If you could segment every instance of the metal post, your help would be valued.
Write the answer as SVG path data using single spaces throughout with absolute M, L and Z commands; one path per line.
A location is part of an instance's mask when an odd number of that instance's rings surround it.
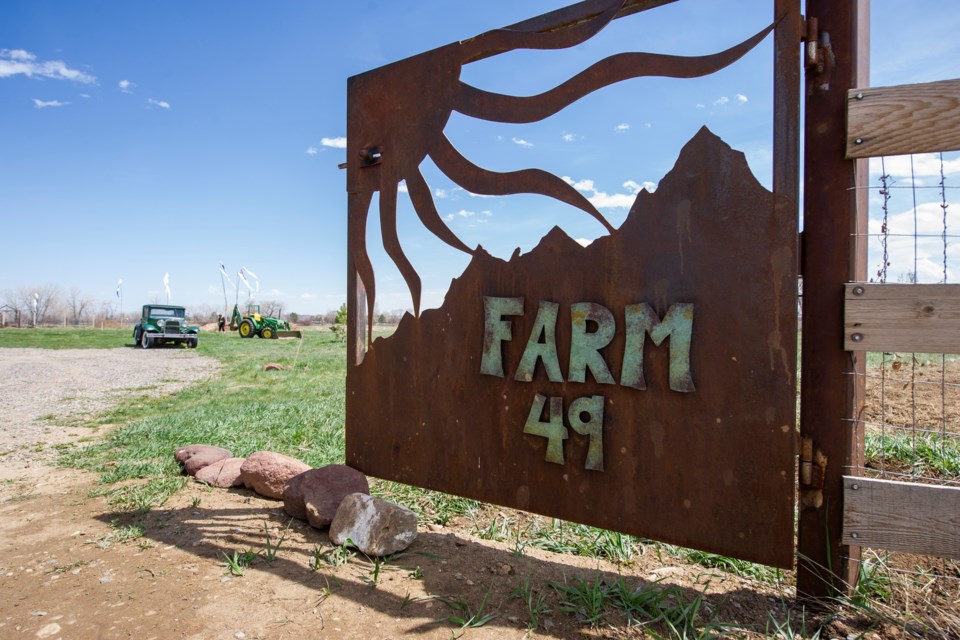
M 840 546 L 843 506 L 842 474 L 856 474 L 863 442 L 858 420 L 864 397 L 865 354 L 843 351 L 843 282 L 866 278 L 866 190 L 856 188 L 866 184 L 867 162 L 845 160 L 846 90 L 868 84 L 869 38 L 869 0 L 807 0 L 807 38 L 818 43 L 807 42 L 805 121 L 802 342 L 801 353 L 801 442 L 812 459 L 808 474 L 801 473 L 797 576 L 798 594 L 821 599 L 849 591 L 857 578 L 860 548 Z

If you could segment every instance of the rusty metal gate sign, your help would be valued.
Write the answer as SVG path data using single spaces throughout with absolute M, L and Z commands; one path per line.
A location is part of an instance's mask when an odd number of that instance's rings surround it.
M 793 560 L 797 312 L 796 148 L 799 10 L 796 1 L 776 2 L 774 24 L 724 52 L 697 58 L 626 52 L 609 58 L 543 95 L 522 98 L 483 92 L 458 80 L 462 64 L 517 48 L 567 48 L 590 38 L 613 19 L 667 3 L 663 0 L 590 0 L 350 78 L 348 90 L 349 310 L 347 401 L 347 463 L 371 475 L 632 534 L 784 567 Z M 704 127 L 688 142 L 655 193 L 641 193 L 624 223 L 615 230 L 585 198 L 557 177 L 537 169 L 497 174 L 472 165 L 444 138 L 443 129 L 452 111 L 499 122 L 532 122 L 551 115 L 582 96 L 612 83 L 640 76 L 703 76 L 732 64 L 773 32 L 776 45 L 774 192 L 767 191 L 752 177 L 744 158 Z M 479 194 L 542 193 L 578 208 L 602 222 L 609 232 L 585 248 L 555 228 L 531 251 L 505 261 L 468 247 L 442 223 L 418 166 L 428 155 L 458 185 Z M 440 308 L 419 313 L 420 282 L 395 233 L 397 184 L 405 179 L 419 219 L 440 240 L 473 256 Z M 368 208 L 377 191 L 384 246 L 410 288 L 415 308 L 391 337 L 369 343 L 376 283 L 365 243 Z

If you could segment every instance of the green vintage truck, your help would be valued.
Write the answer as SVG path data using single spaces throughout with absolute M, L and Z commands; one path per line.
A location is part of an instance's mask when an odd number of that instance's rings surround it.
M 199 327 L 187 324 L 185 317 L 185 308 L 181 306 L 154 304 L 142 306 L 142 313 L 139 323 L 135 325 L 133 335 L 136 345 L 145 349 L 166 344 L 185 345 L 190 348 L 198 347 Z

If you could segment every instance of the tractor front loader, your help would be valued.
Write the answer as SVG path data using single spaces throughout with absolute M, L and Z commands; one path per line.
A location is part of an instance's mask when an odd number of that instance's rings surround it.
M 298 330 L 292 330 L 288 322 L 281 319 L 261 315 L 259 304 L 252 304 L 248 306 L 246 315 L 241 315 L 238 305 L 234 306 L 230 322 L 230 329 L 238 331 L 241 338 L 251 338 L 256 336 L 266 339 L 291 338 L 302 339 L 302 333 Z

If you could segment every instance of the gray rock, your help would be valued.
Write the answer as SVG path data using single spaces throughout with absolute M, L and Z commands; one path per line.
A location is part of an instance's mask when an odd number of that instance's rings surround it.
M 175 459 L 182 464 L 186 473 L 191 476 L 195 476 L 199 470 L 216 462 L 232 457 L 232 452 L 224 448 L 201 444 L 183 446 L 175 452 Z
M 363 473 L 345 465 L 328 465 L 324 467 L 309 470 L 291 479 L 284 488 L 283 498 L 286 512 L 291 516 L 307 520 L 314 528 L 327 528 L 332 521 L 343 498 L 350 493 L 369 493 L 369 485 L 366 477 Z
M 344 544 L 349 540 L 350 544 L 369 556 L 386 556 L 405 550 L 417 537 L 417 518 L 415 513 L 410 510 L 379 498 L 361 493 L 353 493 L 344 498 L 330 526 L 329 537 L 334 544 Z
M 284 486 L 291 478 L 310 469 L 309 465 L 291 457 L 272 452 L 261 451 L 253 454 L 246 459 L 241 467 L 241 475 L 244 485 L 263 496 L 276 499 L 282 499 Z
M 218 488 L 228 488 L 242 486 L 243 482 L 241 475 L 241 467 L 246 458 L 233 458 L 231 457 L 214 463 L 199 470 L 194 476 L 196 480 Z

